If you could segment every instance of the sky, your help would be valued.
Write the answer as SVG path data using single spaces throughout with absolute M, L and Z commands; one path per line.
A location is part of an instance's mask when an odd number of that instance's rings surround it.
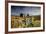
M 11 15 L 17 16 L 21 15 L 19 14 L 22 13 L 26 16 L 28 14 L 30 15 L 28 16 L 36 15 L 40 15 L 40 11 L 41 11 L 40 7 L 28 6 L 11 6 Z

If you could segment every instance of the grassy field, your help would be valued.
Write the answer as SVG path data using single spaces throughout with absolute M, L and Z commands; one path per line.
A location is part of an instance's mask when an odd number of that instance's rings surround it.
M 40 16 L 35 16 L 25 17 L 15 16 L 11 16 L 11 28 L 23 28 L 34 27 L 40 27 Z

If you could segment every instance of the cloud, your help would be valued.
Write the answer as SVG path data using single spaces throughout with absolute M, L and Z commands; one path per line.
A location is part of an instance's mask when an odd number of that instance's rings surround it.
M 40 7 L 32 7 L 26 6 L 28 7 L 24 6 L 12 6 L 11 9 L 11 15 L 15 15 L 19 16 L 21 12 L 22 13 L 26 15 L 29 14 L 30 16 L 33 15 L 40 15 L 40 10 L 41 12 Z

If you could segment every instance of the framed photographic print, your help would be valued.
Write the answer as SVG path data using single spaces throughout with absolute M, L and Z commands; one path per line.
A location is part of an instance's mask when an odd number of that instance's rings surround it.
M 44 9 L 45 5 L 43 2 L 27 2 L 15 1 L 8 1 L 7 3 L 6 1 L 5 7 L 6 5 L 5 10 L 5 32 L 8 33 L 17 33 L 21 32 L 19 33 L 24 32 L 38 32 L 46 30 L 45 29 L 45 25 L 44 27 L 45 23 L 43 22 L 45 22 L 44 18 L 45 20 L 45 7 Z

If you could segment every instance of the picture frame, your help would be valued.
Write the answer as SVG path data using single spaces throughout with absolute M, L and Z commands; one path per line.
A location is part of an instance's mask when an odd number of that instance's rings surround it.
M 26 1 L 25 2 L 24 1 L 5 1 L 5 34 L 8 34 L 8 33 L 23 33 L 23 32 L 42 32 L 42 31 L 45 31 L 45 3 L 44 2 L 26 2 Z M 40 13 L 41 15 L 40 15 L 41 17 L 40 17 L 41 19 L 40 19 L 41 26 L 40 27 L 41 27 L 41 29 L 37 27 L 35 28 L 33 25 L 32 27 L 29 28 L 25 27 L 25 28 L 21 27 L 20 28 L 18 27 L 18 28 L 16 28 L 14 26 L 11 28 L 11 19 L 13 18 L 10 16 L 14 11 L 12 12 L 12 8 L 14 9 L 13 7 L 17 7 L 15 8 L 17 10 L 16 8 L 18 8 L 18 5 L 21 10 L 20 11 L 22 10 L 22 11 L 24 11 L 24 9 L 25 9 L 26 12 L 26 8 L 28 8 L 31 7 L 30 9 L 32 8 L 32 5 L 33 7 L 38 7 L 39 9 L 38 10 L 42 12 L 37 12 L 37 14 Z M 23 8 L 23 10 L 22 10 L 22 8 L 23 6 L 26 7 L 26 8 Z M 34 27 L 33 29 L 32 27 Z M 28 15 L 29 16 L 30 14 Z M 12 8 L 11 7 L 12 6 Z M 35 9 L 37 11 L 36 9 Z M 28 9 L 27 10 L 28 10 Z M 33 10 L 32 10 L 33 11 Z M 17 13 L 17 12 L 16 13 Z M 30 12 L 29 12 L 30 13 Z M 34 13 L 35 14 L 35 13 Z M 11 17 L 11 18 L 10 17 Z

